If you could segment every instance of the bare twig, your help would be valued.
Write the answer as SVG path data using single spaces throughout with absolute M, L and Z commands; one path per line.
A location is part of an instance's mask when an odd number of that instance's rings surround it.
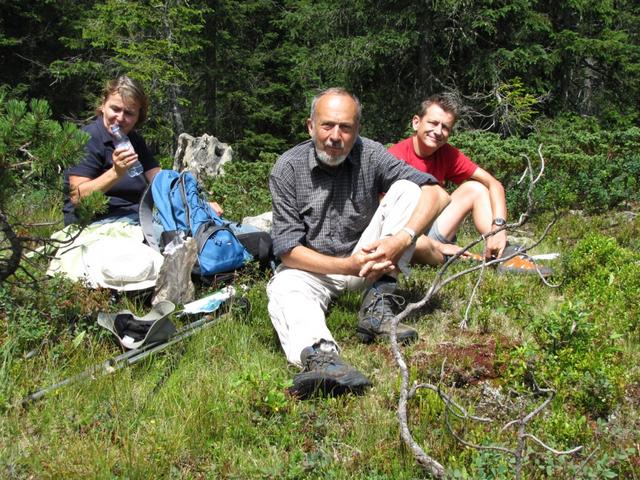
M 396 362 L 400 368 L 401 378 L 400 397 L 399 395 L 397 414 L 400 427 L 400 434 L 405 444 L 411 451 L 414 457 L 419 464 L 437 478 L 443 478 L 445 474 L 445 467 L 425 452 L 413 438 L 408 425 L 407 403 L 409 396 L 409 371 L 400 351 L 397 339 L 397 323 L 393 325 L 390 338 L 392 349 Z
M 529 413 L 521 418 L 510 421 L 503 426 L 500 432 L 504 432 L 511 427 L 517 426 L 516 448 L 512 449 L 501 445 L 480 445 L 467 440 L 457 432 L 451 423 L 449 416 L 452 415 L 460 420 L 471 420 L 486 423 L 494 421 L 489 418 L 471 415 L 451 398 L 441 390 L 442 377 L 438 387 L 431 384 L 416 384 L 413 389 L 414 393 L 419 387 L 435 391 L 445 405 L 444 420 L 449 431 L 458 442 L 467 447 L 479 450 L 487 450 L 499 452 L 513 456 L 515 460 L 515 478 L 520 479 L 522 466 L 526 451 L 526 441 L 530 439 L 544 449 L 556 455 L 571 455 L 583 449 L 581 445 L 568 450 L 558 450 L 548 445 L 536 436 L 526 431 L 526 427 L 531 420 L 546 408 L 555 396 L 555 390 L 537 387 L 537 393 L 547 394 L 547 398 Z
M 401 351 L 397 339 L 397 325 L 414 311 L 424 306 L 443 288 L 451 282 L 463 276 L 479 270 L 479 275 L 472 292 L 460 328 L 467 328 L 469 309 L 482 279 L 486 267 L 502 263 L 518 255 L 526 255 L 527 251 L 541 243 L 555 223 L 555 218 L 548 224 L 540 238 L 530 246 L 503 257 L 489 260 L 485 258 L 480 265 L 475 265 L 460 272 L 445 276 L 450 266 L 467 251 L 496 233 L 521 227 L 530 217 L 534 207 L 533 192 L 544 171 L 544 159 L 542 153 L 542 144 L 538 149 L 540 164 L 538 174 L 534 176 L 531 162 L 528 156 L 524 155 L 527 166 L 520 181 L 528 177 L 529 183 L 527 194 L 527 208 L 519 217 L 518 221 L 504 226 L 486 234 L 475 240 L 451 257 L 447 261 L 438 271 L 434 279 L 421 300 L 408 304 L 404 310 L 394 317 L 390 335 L 391 349 L 400 372 L 401 382 L 397 413 L 402 439 L 412 452 L 418 463 L 437 478 L 442 478 L 445 474 L 444 466 L 425 452 L 412 436 L 408 423 L 407 404 L 409 399 L 414 398 L 419 389 L 427 389 L 436 392 L 445 405 L 445 422 L 452 435 L 462 444 L 468 447 L 483 450 L 491 450 L 514 456 L 516 461 L 515 470 L 515 478 L 520 478 L 527 440 L 531 440 L 543 448 L 557 455 L 571 454 L 581 450 L 581 446 L 565 451 L 554 449 L 532 434 L 526 432 L 526 425 L 548 405 L 555 394 L 555 390 L 537 387 L 537 391 L 547 395 L 545 401 L 524 417 L 508 422 L 501 431 L 513 426 L 518 426 L 516 445 L 514 449 L 498 445 L 479 445 L 469 442 L 457 433 L 450 423 L 449 415 L 465 421 L 491 422 L 489 418 L 473 416 L 442 391 L 439 385 L 435 386 L 429 383 L 415 383 L 409 389 L 409 370 Z M 554 286 L 546 281 L 538 269 L 538 274 L 547 286 Z M 441 370 L 441 384 L 444 374 L 444 361 Z
M 468 318 L 471 307 L 472 304 L 482 280 L 486 265 L 486 260 L 483 256 L 482 267 L 479 274 L 475 284 L 473 288 L 466 306 L 463 320 L 460 322 L 459 327 L 461 329 L 466 330 L 468 326 Z
M 525 438 L 529 438 L 533 440 L 545 449 L 551 452 L 556 455 L 566 455 L 576 453 L 581 450 L 582 450 L 582 446 L 573 447 L 575 448 L 568 450 L 558 450 L 551 447 L 546 444 L 539 439 L 534 435 L 525 433 L 524 436 Z

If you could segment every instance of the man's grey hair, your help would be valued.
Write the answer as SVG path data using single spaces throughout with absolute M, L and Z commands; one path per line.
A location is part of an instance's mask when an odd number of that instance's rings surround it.
M 360 102 L 357 96 L 349 91 L 342 87 L 331 87 L 323 90 L 313 97 L 311 104 L 310 113 L 310 118 L 313 122 L 315 116 L 317 104 L 321 97 L 329 94 L 338 95 L 343 95 L 348 96 L 355 102 L 356 106 L 356 122 L 359 126 L 362 114 L 362 107 Z

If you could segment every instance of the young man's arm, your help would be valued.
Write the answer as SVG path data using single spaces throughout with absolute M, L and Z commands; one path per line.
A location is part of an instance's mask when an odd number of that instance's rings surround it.
M 478 167 L 470 179 L 480 182 L 488 189 L 490 198 L 492 218 L 488 220 L 491 222 L 496 218 L 507 219 L 507 211 L 505 193 L 504 188 L 500 182 L 488 172 Z M 502 254 L 506 245 L 507 237 L 506 231 L 504 230 L 487 239 L 487 246 L 485 255 L 489 257 L 491 256 L 500 257 Z M 491 229 L 494 230 L 498 228 L 492 222 Z

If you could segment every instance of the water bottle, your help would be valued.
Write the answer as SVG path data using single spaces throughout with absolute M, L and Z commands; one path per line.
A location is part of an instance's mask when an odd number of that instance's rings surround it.
M 114 145 L 116 149 L 121 148 L 126 148 L 130 150 L 135 151 L 127 135 L 122 132 L 119 125 L 116 124 L 111 127 L 111 132 L 114 140 Z M 134 164 L 127 170 L 127 174 L 131 177 L 135 177 L 143 173 L 143 168 L 140 162 L 137 159 Z

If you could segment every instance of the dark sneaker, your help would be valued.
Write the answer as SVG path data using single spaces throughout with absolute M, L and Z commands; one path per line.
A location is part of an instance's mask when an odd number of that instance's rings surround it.
M 342 395 L 348 393 L 361 394 L 367 388 L 371 386 L 369 379 L 356 369 L 344 361 L 338 354 L 333 344 L 328 342 L 322 342 L 306 348 L 301 352 L 301 360 L 304 370 L 293 378 L 293 386 L 288 390 L 291 394 L 301 399 L 306 399 L 319 394 L 334 396 Z
M 379 338 L 389 338 L 392 320 L 395 315 L 392 308 L 393 304 L 400 305 L 404 303 L 404 299 L 398 295 L 394 295 L 396 284 L 393 282 L 376 282 L 367 292 L 364 297 L 358 316 L 359 320 L 357 327 L 357 335 L 360 340 L 365 343 L 369 343 Z M 396 330 L 398 342 L 405 344 L 418 340 L 418 332 L 411 327 L 399 322 Z

